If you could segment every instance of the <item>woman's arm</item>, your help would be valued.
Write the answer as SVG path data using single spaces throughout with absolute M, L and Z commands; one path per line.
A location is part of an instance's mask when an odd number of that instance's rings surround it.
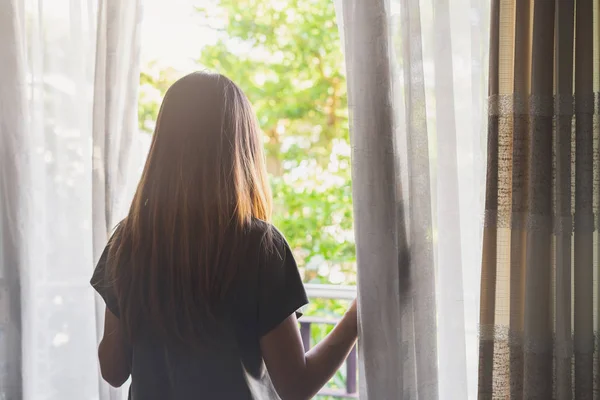
M 262 354 L 268 371 L 275 388 L 282 400 L 304 400 L 311 399 L 329 380 L 341 366 L 354 345 L 357 337 L 357 325 L 356 302 L 355 300 L 346 314 L 328 336 L 305 354 L 295 314 L 289 317 L 276 328 L 263 337 L 260 342 Z
M 119 319 L 111 312 L 107 308 L 105 312 L 104 333 L 98 349 L 98 355 L 102 377 L 107 382 L 114 387 L 120 387 L 126 382 L 130 375 L 131 371 L 132 350 L 120 326 Z

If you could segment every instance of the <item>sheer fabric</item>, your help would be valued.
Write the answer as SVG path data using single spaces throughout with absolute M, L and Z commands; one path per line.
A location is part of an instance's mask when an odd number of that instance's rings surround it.
M 598 202 L 600 198 L 598 145 L 599 69 L 600 38 L 599 33 L 599 0 L 532 1 L 496 0 L 492 2 L 490 63 L 488 155 L 485 226 L 481 289 L 479 399 L 596 399 L 600 394 L 598 360 L 598 305 L 600 300 L 598 286 Z
M 338 20 L 343 34 L 351 116 L 351 138 L 353 153 L 353 195 L 358 264 L 360 335 L 360 399 L 475 399 L 477 384 L 477 304 L 479 281 L 485 157 L 485 102 L 486 84 L 483 67 L 487 59 L 488 12 L 486 2 L 462 0 L 379 0 L 373 1 L 346 0 L 337 2 Z
M 25 102 L 23 97 L 16 95 L 22 91 L 25 86 L 24 62 L 22 49 L 19 45 L 21 32 L 17 4 L 11 0 L 0 3 L 0 68 L 0 73 L 11 78 L 4 81 L 0 86 L 0 398 L 15 399 L 21 398 L 21 371 L 22 359 L 19 345 L 21 331 L 19 270 L 23 263 L 22 256 L 24 252 L 19 245 L 20 231 L 19 222 L 24 216 L 23 208 L 19 207 L 23 199 L 17 187 L 23 172 L 18 166 L 24 162 L 26 143 L 24 133 Z
M 135 105 L 137 78 L 137 40 L 139 3 L 113 0 L 87 0 L 77 1 L 10 0 L 0 2 L 0 70 L 3 80 L 0 91 L 0 213 L 1 229 L 0 260 L 0 398 L 47 400 L 116 398 L 117 392 L 110 392 L 98 373 L 96 353 L 98 334 L 103 322 L 88 282 L 94 265 L 95 247 L 104 246 L 110 225 L 117 217 L 122 192 L 119 174 L 101 167 L 100 159 L 122 160 L 114 170 L 126 171 L 128 147 L 135 123 Z M 98 195 L 97 187 L 111 188 Z M 95 169 L 92 175 L 92 153 Z

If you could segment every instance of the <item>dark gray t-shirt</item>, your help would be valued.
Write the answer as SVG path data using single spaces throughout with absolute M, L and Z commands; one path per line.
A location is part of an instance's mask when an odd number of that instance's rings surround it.
M 260 244 L 267 224 L 258 220 L 248 234 L 247 253 L 242 256 L 241 274 L 228 294 L 230 329 L 220 342 L 206 347 L 202 354 L 175 349 L 158 339 L 151 331 L 132 344 L 133 350 L 129 399 L 134 400 L 247 400 L 279 399 L 273 390 L 262 359 L 259 343 L 260 338 L 271 331 L 292 314 L 308 303 L 306 293 L 295 261 L 289 246 L 280 232 L 273 230 L 276 251 L 267 254 Z M 91 283 L 104 300 L 108 309 L 116 316 L 120 315 L 118 304 L 113 287 L 106 277 L 106 266 L 109 249 L 107 245 L 94 272 Z

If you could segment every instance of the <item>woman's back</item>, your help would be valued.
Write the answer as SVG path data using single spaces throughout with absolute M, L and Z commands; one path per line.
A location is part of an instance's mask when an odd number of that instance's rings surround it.
M 211 337 L 208 331 L 203 345 L 201 337 L 196 349 L 166 342 L 161 336 L 161 329 L 155 329 L 151 324 L 145 325 L 144 333 L 132 343 L 131 388 L 131 399 L 252 399 L 249 387 L 259 386 L 264 390 L 270 390 L 270 381 L 264 367 L 259 339 L 308 302 L 296 264 L 283 235 L 263 221 L 254 220 L 244 239 L 243 254 L 236 258 L 241 262 L 238 275 L 224 299 L 220 333 Z M 120 312 L 113 288 L 106 272 L 110 248 L 107 246 L 97 266 L 91 283 L 102 296 L 111 312 L 118 317 Z M 262 246 L 262 242 L 269 229 L 272 233 L 274 245 L 272 252 Z M 213 321 L 197 321 L 200 326 Z M 109 246 L 117 244 L 112 240 Z

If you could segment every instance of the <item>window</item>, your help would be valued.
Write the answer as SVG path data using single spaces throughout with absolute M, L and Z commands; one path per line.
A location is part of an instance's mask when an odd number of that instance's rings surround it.
M 143 25 L 142 50 L 142 66 L 140 79 L 138 161 L 141 166 L 146 154 L 162 97 L 172 82 L 193 70 L 207 69 L 226 74 L 244 90 L 254 107 L 264 134 L 268 168 L 274 195 L 274 223 L 286 236 L 292 247 L 311 298 L 311 304 L 305 313 L 310 318 L 303 326 L 304 339 L 309 333 L 313 341 L 319 341 L 334 325 L 313 318 L 326 317 L 334 320 L 344 313 L 356 282 L 356 266 L 352 212 L 347 100 L 342 51 L 332 0 L 265 0 L 261 1 L 215 0 L 210 1 L 174 0 L 168 4 L 158 0 L 147 0 Z M 329 386 L 346 392 L 346 370 L 342 369 Z

